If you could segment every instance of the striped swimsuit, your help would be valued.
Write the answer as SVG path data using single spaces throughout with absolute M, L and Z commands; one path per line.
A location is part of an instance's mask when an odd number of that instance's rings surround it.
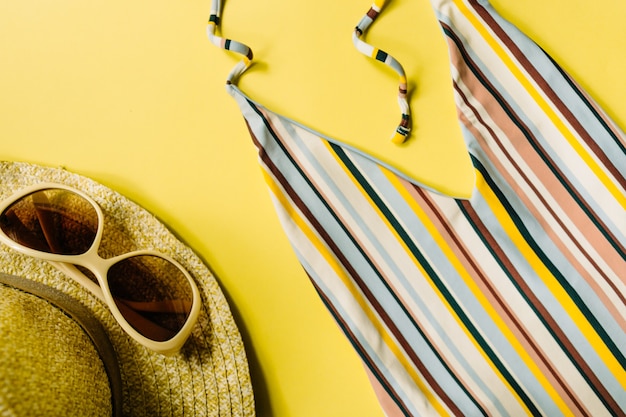
M 277 213 L 299 259 L 321 297 L 367 367 L 387 415 L 428 416 L 543 415 L 614 416 L 626 414 L 626 137 L 589 96 L 538 46 L 500 16 L 486 1 L 431 0 L 448 45 L 458 118 L 474 168 L 475 186 L 470 199 L 455 199 L 424 186 L 370 156 L 268 110 L 242 93 L 234 84 L 253 56 L 245 45 L 217 37 L 214 30 L 219 22 L 219 2 L 215 2 L 208 33 L 215 44 L 247 56 L 230 75 L 227 88 L 239 105 L 249 127 Z M 394 141 L 401 142 L 408 133 L 410 113 L 403 100 L 405 79 L 401 66 L 386 54 L 369 48 L 359 39 L 385 3 L 377 0 L 354 32 L 355 46 L 362 52 L 391 65 L 399 73 L 402 120 Z

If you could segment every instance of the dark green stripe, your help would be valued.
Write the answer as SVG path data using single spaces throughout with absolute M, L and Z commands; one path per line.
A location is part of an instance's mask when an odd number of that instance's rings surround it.
M 298 175 L 305 181 L 317 200 L 324 206 L 325 212 L 321 218 L 324 222 L 324 227 L 328 227 L 327 215 L 333 219 L 333 226 L 339 226 L 342 231 L 369 266 L 376 279 L 382 283 L 386 289 L 388 294 L 394 301 L 397 307 L 401 309 L 407 321 L 411 324 L 439 361 L 442 366 L 475 406 L 480 414 L 487 416 L 486 412 L 466 389 L 446 364 L 403 304 L 371 260 L 338 216 L 315 187 L 306 174 L 291 156 L 269 122 L 252 101 L 248 101 L 251 108 L 263 122 L 270 136 L 281 151 L 280 155 L 286 158 L 294 170 L 293 174 Z M 341 147 L 328 141 L 331 148 L 357 180 L 365 186 L 373 197 L 380 202 L 380 200 L 359 171 L 349 158 Z M 352 277 L 364 292 L 369 292 L 369 287 L 357 276 Z M 402 340 L 403 336 L 397 327 L 393 333 L 395 337 Z M 374 299 L 367 298 L 374 305 L 379 305 L 375 297 L 381 297 L 381 294 L 376 294 Z M 388 313 L 380 305 L 376 310 L 380 315 Z M 405 339 L 404 348 L 412 347 L 411 342 Z M 419 356 L 416 352 L 412 352 L 413 360 L 419 361 Z M 447 405 L 452 408 L 457 407 L 450 398 Z M 289 182 L 288 174 L 282 170 L 278 170 L 287 178 Z M 362 350 L 357 350 L 362 357 L 367 357 Z M 441 387 L 440 391 L 442 398 L 446 397 L 445 393 Z M 393 324 L 393 320 L 389 319 L 385 321 L 388 325 Z M 386 215 L 391 216 L 389 210 L 385 208 Z M 390 392 L 390 388 L 384 388 Z
M 534 252 L 557 280 L 581 312 L 598 333 L 600 337 L 621 365 L 622 367 L 626 367 L 626 362 L 623 354 L 597 319 L 587 306 L 585 302 L 561 272 L 541 248 L 525 225 L 524 222 L 515 210 L 502 191 L 498 187 L 482 164 L 472 155 L 472 159 L 475 167 L 479 170 L 487 183 L 507 212 L 521 234 Z
M 375 59 L 384 63 L 386 59 L 387 59 L 388 55 L 387 53 L 381 50 L 378 50 Z
M 338 313 L 334 306 L 323 291 L 317 285 L 314 279 L 308 275 L 311 282 L 327 309 L 333 317 L 353 348 L 360 356 L 362 360 L 370 370 L 383 388 L 406 417 L 410 417 L 413 415 L 400 397 L 391 387 L 388 381 L 372 359 L 367 353 L 363 345 L 359 343 L 358 339 L 351 330 L 348 324 L 344 321 L 342 316 Z
M 562 352 L 568 357 L 573 365 L 585 380 L 589 386 L 608 409 L 612 408 L 587 374 L 581 367 L 570 351 L 563 343 L 555 331 L 528 297 L 513 276 L 503 261 L 493 249 L 490 244 L 487 238 L 473 221 L 470 214 L 467 210 L 462 201 L 457 201 L 458 206 L 468 222 L 473 228 L 477 235 L 485 245 L 501 268 L 515 287 L 544 326 L 561 348 Z M 520 219 L 488 173 L 484 166 L 472 155 L 471 156 L 474 166 L 481 174 L 490 188 L 496 195 L 511 217 L 516 224 L 524 230 L 519 230 L 526 239 L 528 243 L 560 282 L 565 279 L 539 248 L 526 229 L 521 223 Z M 618 353 L 615 358 L 623 364 L 623 357 L 611 339 L 607 345 L 613 354 Z M 571 298 L 570 290 L 575 293 L 568 283 L 566 284 L 570 291 L 566 288 L 564 288 Z M 597 324 L 604 336 L 609 337 L 599 324 Z M 588 308 L 581 302 L 583 309 L 588 312 Z M 575 302 L 581 298 L 575 294 Z M 590 314 L 593 318 L 593 323 L 597 323 L 597 320 Z M 580 309 L 581 307 L 577 302 L 576 304 Z
M 588 111 L 593 115 L 595 120 L 602 126 L 607 134 L 611 137 L 613 141 L 624 154 L 626 154 L 626 147 L 620 140 L 590 102 L 585 95 L 558 64 L 553 59 L 553 58 L 542 49 L 545 55 L 551 62 L 571 88 L 584 104 Z
M 372 200 L 376 206 L 384 215 L 387 220 L 392 226 L 427 273 L 428 277 L 431 279 L 471 334 L 490 358 L 494 364 L 509 381 L 516 391 L 519 391 L 520 396 L 525 396 L 525 394 L 517 384 L 513 378 L 499 360 L 451 294 L 421 252 L 413 242 L 409 234 L 398 221 L 384 202 L 357 168 L 344 153 L 342 149 L 337 146 L 333 146 L 333 148 L 344 164 Z M 489 415 L 470 393 L 448 366 L 427 338 L 423 338 L 426 342 L 450 376 L 458 385 L 483 415 Z M 418 329 L 423 336 L 422 330 L 418 328 Z
M 492 98 L 496 101 L 532 147 L 557 180 L 600 232 L 622 258 L 626 261 L 626 253 L 621 248 L 619 244 L 596 214 L 575 191 L 573 186 L 547 154 L 526 126 L 510 107 L 506 101 L 489 81 L 482 73 L 476 64 L 471 58 L 465 48 L 462 42 L 450 28 L 442 24 L 443 31 L 455 44 L 461 54 L 466 65 L 487 91 L 491 94 Z

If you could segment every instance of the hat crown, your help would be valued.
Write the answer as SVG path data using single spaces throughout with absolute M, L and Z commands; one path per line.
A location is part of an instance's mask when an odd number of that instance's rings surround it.
M 119 372 L 111 344 L 103 330 L 89 311 L 73 299 L 50 287 L 18 277 L 0 273 L 0 335 L 0 413 L 20 416 L 39 415 L 117 415 L 119 410 L 113 404 L 119 405 Z M 115 386 L 112 390 L 110 380 Z

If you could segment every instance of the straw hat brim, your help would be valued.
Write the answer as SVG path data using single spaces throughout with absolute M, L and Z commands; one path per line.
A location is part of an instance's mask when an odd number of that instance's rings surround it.
M 239 330 L 233 318 L 230 308 L 218 283 L 209 269 L 190 248 L 183 243 L 154 216 L 122 195 L 88 178 L 60 169 L 19 162 L 0 162 L 0 199 L 4 199 L 23 188 L 41 182 L 53 182 L 69 185 L 90 195 L 102 208 L 105 218 L 101 255 L 107 257 L 138 249 L 153 249 L 171 256 L 182 264 L 193 276 L 201 293 L 202 307 L 199 319 L 189 339 L 180 352 L 168 357 L 149 350 L 131 339 L 116 322 L 106 305 L 79 284 L 46 262 L 19 254 L 4 245 L 0 245 L 0 272 L 20 276 L 50 286 L 77 300 L 89 309 L 102 324 L 115 350 L 122 378 L 123 406 L 124 415 L 133 416 L 251 416 L 255 415 L 253 394 L 245 350 Z

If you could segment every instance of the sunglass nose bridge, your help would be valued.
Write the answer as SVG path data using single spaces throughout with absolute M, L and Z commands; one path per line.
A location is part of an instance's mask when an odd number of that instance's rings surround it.
M 109 234 L 105 237 L 104 214 L 97 202 L 81 191 L 64 185 L 40 184 L 23 190 L 1 204 L 0 223 L 2 241 L 23 254 L 47 261 L 106 303 L 120 325 L 129 335 L 142 344 L 158 352 L 164 353 L 177 351 L 188 337 L 198 317 L 200 309 L 200 292 L 188 271 L 171 257 L 151 250 L 135 250 L 135 244 L 131 240 L 125 241 L 125 230 L 119 229 L 116 221 L 109 225 Z M 113 249 L 119 253 L 109 253 Z

